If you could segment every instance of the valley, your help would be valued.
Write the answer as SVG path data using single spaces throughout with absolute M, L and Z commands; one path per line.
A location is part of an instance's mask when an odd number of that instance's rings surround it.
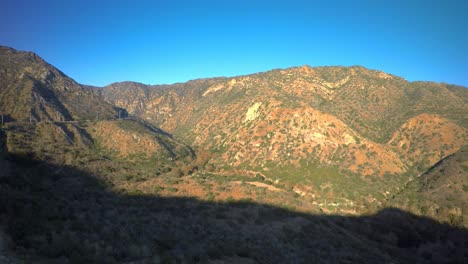
M 315 67 L 305 66 L 274 70 L 242 76 L 201 79 L 169 85 L 149 85 L 133 82 L 114 83 L 104 87 L 95 87 L 78 83 L 33 53 L 0 46 L 0 113 L 2 117 L 0 147 L 1 228 L 0 256 L 17 263 L 256 263 L 307 262 L 311 260 L 322 263 L 429 263 L 434 262 L 461 263 L 468 258 L 468 154 L 468 91 L 466 87 L 430 82 L 409 82 L 397 76 L 359 66 L 345 67 Z

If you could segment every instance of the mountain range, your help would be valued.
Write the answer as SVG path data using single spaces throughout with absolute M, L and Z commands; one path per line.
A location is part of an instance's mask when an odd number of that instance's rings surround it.
M 324 197 L 332 203 L 348 204 L 353 208 L 357 197 L 371 196 L 366 200 L 382 200 L 399 191 L 405 183 L 419 176 L 436 163 L 459 150 L 467 143 L 468 91 L 465 87 L 429 82 L 408 82 L 399 77 L 357 66 L 351 67 L 315 67 L 305 66 L 229 78 L 200 79 L 181 84 L 152 86 L 131 82 L 115 83 L 102 88 L 95 88 L 96 93 L 108 103 L 126 109 L 130 114 L 162 128 L 192 147 L 214 153 L 216 157 L 209 162 L 226 173 L 236 169 L 260 174 L 263 178 L 287 188 L 295 189 L 314 197 Z
M 345 243 L 346 252 L 337 259 L 328 259 L 317 252 L 320 262 L 364 261 L 352 248 L 370 247 L 367 263 L 383 260 L 398 263 L 467 260 L 468 240 L 451 240 L 450 227 L 465 237 L 468 224 L 468 89 L 461 86 L 429 82 L 409 82 L 397 76 L 359 66 L 345 67 L 294 67 L 242 76 L 201 79 L 169 85 L 147 85 L 135 82 L 123 82 L 97 87 L 78 83 L 33 53 L 0 46 L 0 108 L 2 132 L 0 164 L 5 169 L 0 181 L 5 209 L 0 211 L 5 232 L 1 232 L 4 241 L 13 241 L 4 250 L 12 253 L 11 260 L 21 263 L 25 256 L 46 262 L 62 257 L 82 264 L 84 260 L 72 254 L 75 249 L 90 257 L 86 262 L 109 263 L 148 258 L 149 240 L 156 239 L 158 256 L 184 263 L 194 262 L 195 247 L 180 244 L 181 238 L 168 241 L 152 236 L 126 237 L 137 249 L 128 252 L 113 244 L 101 230 L 93 237 L 93 231 L 80 226 L 84 223 L 78 211 L 85 210 L 90 222 L 97 222 L 101 214 L 122 210 L 126 215 L 117 217 L 124 223 L 139 199 L 150 209 L 163 200 L 143 200 L 150 196 L 162 199 L 196 199 L 192 201 L 168 200 L 163 213 L 182 221 L 176 211 L 182 208 L 190 210 L 205 206 L 212 208 L 205 213 L 193 212 L 195 218 L 204 217 L 216 226 L 220 212 L 230 211 L 254 215 L 252 221 L 234 218 L 248 232 L 257 221 L 265 222 L 259 210 L 273 218 L 276 214 L 287 222 L 274 222 L 295 234 L 293 221 L 299 221 L 302 229 L 314 222 L 331 235 L 336 227 L 344 234 L 328 237 L 330 243 Z M 246 249 L 240 253 L 230 252 L 247 237 L 235 237 L 236 243 L 216 254 L 206 252 L 209 244 L 219 240 L 210 236 L 201 250 L 202 262 L 223 259 L 220 263 L 275 263 L 287 255 L 281 250 L 277 258 L 264 258 Z M 387 216 L 392 219 L 406 219 L 399 209 L 411 213 L 408 221 L 416 223 L 418 217 L 430 217 L 434 223 L 423 220 L 411 238 L 401 238 L 410 226 L 394 226 L 388 237 L 383 233 L 374 237 L 368 229 L 361 235 L 366 223 L 382 232 L 377 223 Z M 47 251 L 41 244 L 57 247 L 70 236 L 83 236 L 95 247 L 68 244 L 68 248 Z M 296 262 L 303 264 L 309 244 L 298 241 L 289 253 Z M 146 217 L 144 208 L 133 209 L 143 216 L 136 222 L 149 229 L 151 222 L 163 223 L 164 216 Z M 198 230 L 209 231 L 196 220 L 196 225 L 188 227 L 184 236 L 196 238 Z M 70 199 L 74 201 L 69 214 L 59 208 L 49 214 L 44 208 L 52 205 L 62 208 Z M 440 240 L 422 241 L 427 228 L 435 228 Z M 282 233 L 273 231 L 269 240 L 276 240 L 286 249 L 289 240 L 283 240 Z M 32 207 L 42 212 L 37 223 L 30 222 Z M 257 203 L 280 208 L 286 212 L 257 208 Z M 113 199 L 122 199 L 133 208 L 114 204 Z M 364 220 L 348 220 L 359 215 L 376 215 Z M 129 228 L 111 224 L 113 232 L 122 228 L 131 235 Z M 236 206 L 240 202 L 253 204 L 239 211 Z M 406 248 L 419 251 L 414 257 L 408 257 Z M 219 233 L 231 234 L 227 227 L 218 226 Z M 451 250 L 442 245 L 442 241 L 453 243 Z M 352 243 L 342 242 L 344 237 L 356 239 Z M 255 230 L 255 240 L 264 236 Z M 431 246 L 439 255 L 429 255 Z M 326 215 L 340 215 L 324 221 Z M 310 218 L 309 214 L 321 215 L 318 219 Z M 80 203 L 81 195 L 91 195 Z M 105 249 L 110 244 L 119 249 Z

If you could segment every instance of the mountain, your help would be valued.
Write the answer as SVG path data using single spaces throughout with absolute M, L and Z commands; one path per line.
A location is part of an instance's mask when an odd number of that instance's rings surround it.
M 247 100 L 279 102 L 282 106 L 293 108 L 309 106 L 337 117 L 361 135 L 374 141 L 385 142 L 391 138 L 393 132 L 408 119 L 423 113 L 435 113 L 443 117 L 449 117 L 458 123 L 465 124 L 467 120 L 465 108 L 468 99 L 468 95 L 463 87 L 436 83 L 420 82 L 410 83 L 399 77 L 357 66 L 351 67 L 304 67 L 293 68 L 230 78 L 203 79 L 188 82 L 183 84 L 152 86 L 131 82 L 115 83 L 97 91 L 108 101 L 126 108 L 131 113 L 159 123 L 168 131 L 178 130 L 168 117 L 186 109 L 186 105 L 196 106 L 196 112 L 205 110 L 200 105 L 216 106 L 223 102 L 229 105 Z M 178 119 L 177 115 L 171 119 Z
M 116 83 L 102 88 L 78 84 L 33 53 L 0 47 L 0 209 L 0 262 L 15 263 L 307 263 L 466 263 L 468 258 L 467 213 L 467 117 L 468 89 L 459 86 L 424 82 L 408 82 L 396 76 L 360 67 L 297 67 L 235 77 L 202 79 L 177 84 L 152 86 L 133 82 Z
M 180 138 L 196 149 L 205 149 L 218 156 L 209 162 L 221 171 L 241 170 L 260 174 L 265 179 L 323 200 L 343 198 L 333 202 L 355 207 L 356 197 L 365 201 L 383 201 L 391 194 L 399 191 L 402 185 L 424 172 L 440 160 L 456 152 L 468 142 L 467 125 L 468 95 L 464 87 L 438 83 L 422 82 L 409 82 L 397 76 L 357 66 L 349 67 L 315 67 L 303 66 L 229 78 L 200 79 L 181 84 L 152 86 L 131 82 L 116 83 L 94 90 L 107 102 L 126 109 L 131 114 L 158 126 Z
M 0 113 L 2 117 L 2 126 L 6 129 L 7 139 L 7 147 L 10 153 L 25 156 L 33 157 L 40 160 L 53 160 L 61 164 L 85 163 L 90 159 L 95 159 L 104 156 L 108 157 L 125 158 L 131 155 L 143 155 L 143 157 L 167 160 L 190 156 L 190 148 L 173 139 L 171 135 L 138 119 L 121 119 L 127 115 L 124 110 L 107 103 L 94 93 L 92 89 L 76 82 L 32 52 L 24 52 L 5 47 L 0 47 Z M 109 135 L 113 135 L 111 141 Z
M 23 121 L 66 121 L 94 119 L 98 116 L 101 118 L 111 118 L 117 115 L 116 109 L 111 105 L 104 102 L 99 98 L 90 90 L 80 85 L 35 54 L 31 52 L 22 52 L 6 47 L 0 47 L 0 95 L 2 99 L 0 102 L 0 111 L 6 120 Z

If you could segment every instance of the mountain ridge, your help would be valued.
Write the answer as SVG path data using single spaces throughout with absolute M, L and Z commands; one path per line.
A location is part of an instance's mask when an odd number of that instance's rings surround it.
M 468 121 L 466 88 L 438 83 L 424 82 L 408 82 L 402 78 L 362 67 L 316 67 L 302 66 L 228 78 L 212 79 L 202 79 L 172 86 L 151 86 L 134 83 L 119 83 L 97 90 L 102 98 L 112 104 L 127 109 L 129 113 L 156 125 L 171 133 L 196 149 L 205 149 L 217 156 L 208 163 L 228 174 L 230 170 L 242 170 L 260 173 L 271 181 L 313 196 L 320 200 L 341 197 L 348 200 L 364 195 L 371 195 L 367 200 L 382 204 L 387 197 L 399 192 L 401 186 L 423 173 L 435 163 L 458 150 L 468 142 Z
M 236 75 L 223 76 L 203 77 L 191 79 L 184 81 L 179 81 L 172 83 L 146 83 L 136 80 L 127 80 L 112 82 L 108 84 L 104 85 L 100 85 L 84 84 L 83 85 L 92 87 L 97 88 L 104 88 L 108 86 L 125 83 L 132 83 L 141 85 L 146 86 L 169 86 L 182 84 L 195 81 L 201 81 L 209 79 L 227 79 L 239 77 L 243 77 L 260 74 L 268 73 L 268 72 L 302 68 L 351 68 L 364 69 L 370 71 L 381 72 L 386 74 L 403 80 L 409 83 L 431 83 L 435 84 L 448 85 L 458 87 L 468 88 L 466 86 L 459 84 L 441 81 L 416 80 L 410 81 L 405 78 L 398 75 L 397 74 L 387 73 L 385 71 L 374 68 L 356 64 L 347 66 L 343 65 L 319 65 L 313 66 L 308 64 L 304 64 L 300 66 L 294 66 L 275 68 L 257 72 L 254 72 Z
M 115 113 L 114 107 L 102 101 L 90 90 L 79 84 L 59 70 L 54 67 L 32 52 L 20 52 L 10 48 L 4 48 L 0 50 L 0 66 L 3 70 L 0 73 L 0 95 L 4 98 L 0 107 L 1 112 L 13 119 L 24 120 L 72 121 L 76 119 L 85 119 L 94 118 L 98 113 L 107 118 L 113 117 Z M 21 105 L 15 104 L 15 102 L 21 102 Z M 4 100 L 8 98 L 15 98 L 11 100 Z
M 2 126 L 8 135 L 8 148 L 13 153 L 42 160 L 54 160 L 59 163 L 71 163 L 80 162 L 78 156 L 85 159 L 114 154 L 124 158 L 130 155 L 140 155 L 142 151 L 146 157 L 167 156 L 173 158 L 187 156 L 190 152 L 190 148 L 182 145 L 162 130 L 150 128 L 137 119 L 126 119 L 127 114 L 123 109 L 110 104 L 102 100 L 89 86 L 81 85 L 34 53 L 18 51 L 7 47 L 0 47 L 0 113 L 2 117 Z M 116 133 L 113 141 L 109 141 L 109 135 L 102 131 L 112 131 Z M 174 150 L 178 145 L 180 150 L 177 154 Z
M 409 82 L 397 76 L 359 66 L 345 67 L 319 67 L 301 66 L 234 77 L 207 78 L 171 85 L 146 85 L 134 82 L 118 82 L 103 88 L 80 85 L 32 53 L 3 49 L 3 54 L 17 54 L 19 59 L 3 60 L 4 76 L 20 76 L 26 71 L 45 89 L 50 89 L 57 97 L 42 97 L 37 108 L 45 113 L 38 120 L 22 115 L 24 133 L 11 133 L 10 147 L 27 152 L 31 147 L 49 159 L 55 157 L 50 148 L 30 143 L 37 140 L 51 143 L 56 152 L 63 145 L 88 147 L 93 146 L 119 160 L 151 160 L 153 151 L 168 152 L 161 157 L 172 159 L 177 157 L 204 157 L 197 163 L 206 164 L 216 172 L 227 175 L 238 170 L 260 175 L 269 182 L 323 199 L 352 200 L 365 193 L 378 204 L 382 204 L 387 196 L 398 192 L 402 185 L 420 175 L 440 160 L 454 153 L 467 144 L 467 89 L 458 86 L 427 82 Z M 82 116 L 76 109 L 84 108 L 80 100 L 75 100 L 75 104 L 68 103 L 74 91 L 85 91 L 88 103 L 113 112 L 112 116 L 98 115 L 100 110 L 92 115 Z M 60 103 L 63 99 L 71 114 L 54 116 L 50 112 L 60 112 L 53 100 Z M 4 80 L 3 93 L 10 87 L 30 91 L 11 79 Z M 184 165 L 183 158 L 178 163 L 177 174 L 192 172 L 191 165 Z M 27 128 L 26 122 L 38 122 L 37 126 Z M 133 119 L 119 119 L 129 112 Z M 12 110 L 3 106 L 0 110 L 4 113 Z M 68 89 L 72 93 L 59 94 Z

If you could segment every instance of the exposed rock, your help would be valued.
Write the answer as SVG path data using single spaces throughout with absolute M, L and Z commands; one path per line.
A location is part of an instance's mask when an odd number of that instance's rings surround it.
M 249 121 L 255 120 L 259 115 L 259 111 L 258 111 L 261 105 L 261 102 L 256 102 L 254 105 L 249 108 L 246 114 L 246 116 L 244 122 Z

